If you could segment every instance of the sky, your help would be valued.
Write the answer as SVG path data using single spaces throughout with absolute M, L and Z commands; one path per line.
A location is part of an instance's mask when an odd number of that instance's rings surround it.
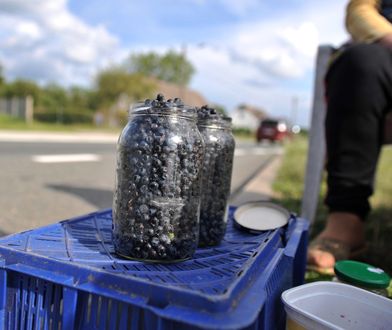
M 223 105 L 230 113 L 239 103 L 245 103 L 265 109 L 271 116 L 288 118 L 305 127 L 309 126 L 314 74 L 314 65 L 317 45 L 327 43 L 337 46 L 349 39 L 344 27 L 344 14 L 347 1 L 341 0 L 169 0 L 111 0 L 0 0 L 0 62 L 7 80 L 22 78 L 32 79 L 41 84 L 53 82 L 66 86 L 74 85 L 93 86 L 95 72 L 111 65 L 123 62 L 130 54 L 151 51 L 163 53 L 170 49 L 183 51 L 196 70 L 189 87 L 200 92 L 209 102 Z

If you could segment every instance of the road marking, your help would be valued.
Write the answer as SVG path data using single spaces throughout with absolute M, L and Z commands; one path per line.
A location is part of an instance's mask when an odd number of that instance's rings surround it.
M 77 162 L 89 162 L 98 161 L 102 158 L 98 155 L 94 154 L 62 154 L 57 155 L 36 155 L 32 157 L 32 161 L 39 163 L 56 163 Z
M 36 143 L 34 142 L 59 143 L 104 143 L 115 144 L 118 139 L 118 134 L 100 133 L 85 133 L 81 132 L 66 133 L 58 133 L 36 132 L 18 132 L 10 131 L 12 132 L 5 131 L 7 132 L 2 131 L 0 134 L 0 142 L 29 142 Z
M 283 152 L 281 148 L 270 148 L 266 149 L 260 148 L 254 147 L 256 148 L 236 148 L 235 151 L 235 156 L 244 156 L 259 155 L 263 155 L 280 154 Z

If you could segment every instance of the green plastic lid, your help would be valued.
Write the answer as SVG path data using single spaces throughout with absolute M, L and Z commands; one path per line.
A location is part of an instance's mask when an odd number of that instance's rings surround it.
M 391 279 L 390 276 L 381 269 L 365 263 L 349 260 L 342 260 L 335 263 L 335 267 L 334 268 L 336 276 L 343 281 L 351 284 L 369 288 L 384 288 L 388 287 Z

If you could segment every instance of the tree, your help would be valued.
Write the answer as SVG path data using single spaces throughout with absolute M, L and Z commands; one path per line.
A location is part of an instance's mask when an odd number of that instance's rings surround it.
M 93 111 L 96 110 L 97 106 L 96 94 L 94 91 L 77 86 L 73 86 L 68 90 L 70 104 L 71 104 L 74 109 L 82 111 L 83 110 Z
M 96 78 L 96 83 L 97 99 L 100 106 L 108 106 L 118 100 L 119 96 L 123 94 L 127 95 L 131 100 L 140 100 L 147 97 L 151 97 L 155 86 L 150 82 L 146 81 L 142 75 L 138 74 L 130 74 L 120 68 L 110 68 L 99 73 Z
M 5 84 L 4 88 L 2 88 L 2 95 L 8 98 L 17 97 L 32 96 L 34 100 L 35 104 L 36 103 L 38 102 L 40 97 L 41 91 L 40 87 L 34 82 L 29 80 L 19 79 L 11 83 Z
M 224 106 L 217 104 L 213 104 L 212 107 L 215 108 L 216 111 L 224 116 L 228 116 L 226 109 Z
M 39 104 L 40 108 L 47 112 L 63 112 L 69 105 L 69 99 L 66 90 L 62 87 L 53 83 L 48 85 L 42 90 L 42 95 Z
M 131 72 L 153 77 L 165 81 L 181 85 L 188 85 L 195 71 L 193 65 L 186 59 L 185 55 L 174 51 L 168 51 L 166 54 L 162 55 L 152 52 L 141 54 L 137 54 L 131 55 L 129 62 L 127 66 Z
M 5 81 L 3 73 L 3 68 L 1 64 L 0 65 L 0 87 L 2 87 Z
M 40 121 L 49 122 L 54 122 L 66 124 L 81 123 L 91 123 L 93 120 L 93 115 L 89 103 L 90 101 L 89 96 L 90 92 L 89 91 L 79 87 L 74 87 L 67 89 L 59 85 L 52 83 L 43 88 L 37 110 L 35 113 L 35 118 Z

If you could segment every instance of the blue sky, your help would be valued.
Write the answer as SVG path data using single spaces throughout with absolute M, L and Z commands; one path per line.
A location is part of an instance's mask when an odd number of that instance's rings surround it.
M 197 70 L 190 87 L 203 94 L 209 102 L 223 104 L 229 111 L 242 102 L 261 107 L 274 116 L 292 117 L 291 104 L 294 97 L 299 100 L 296 118 L 302 126 L 308 126 L 312 91 L 315 52 L 318 44 L 323 43 L 339 44 L 347 39 L 343 24 L 346 1 L 338 0 L 321 1 L 301 0 L 177 0 L 145 1 L 69 0 L 0 0 L 0 59 L 7 78 L 11 80 L 20 77 L 34 79 L 40 83 L 55 82 L 68 86 L 72 84 L 91 85 L 96 71 L 109 65 L 123 61 L 129 54 L 153 50 L 162 53 L 170 49 L 180 50 L 185 46 L 187 56 Z

